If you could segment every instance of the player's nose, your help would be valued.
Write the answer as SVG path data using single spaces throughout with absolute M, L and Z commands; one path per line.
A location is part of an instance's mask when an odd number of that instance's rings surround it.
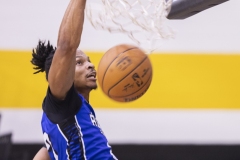
M 91 62 L 88 62 L 87 67 L 87 69 L 95 69 L 94 63 L 93 65 Z

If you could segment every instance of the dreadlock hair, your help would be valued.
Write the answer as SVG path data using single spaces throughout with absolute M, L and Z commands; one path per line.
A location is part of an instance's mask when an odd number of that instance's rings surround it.
M 31 63 L 36 67 L 32 68 L 38 71 L 34 72 L 34 74 L 36 74 L 40 72 L 44 72 L 45 70 L 46 76 L 46 80 L 48 80 L 48 75 L 49 71 L 52 61 L 54 54 L 56 50 L 56 46 L 55 48 L 51 45 L 49 41 L 48 42 L 46 45 L 44 41 L 39 40 L 37 47 L 32 51 L 32 58 Z

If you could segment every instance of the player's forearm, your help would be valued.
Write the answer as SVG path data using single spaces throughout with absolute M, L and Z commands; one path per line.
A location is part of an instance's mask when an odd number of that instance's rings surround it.
M 58 42 L 57 47 L 60 48 L 68 50 L 71 49 L 76 49 L 78 46 L 80 42 L 83 27 L 84 19 L 84 12 L 86 1 L 87 0 L 71 0 L 71 2 L 70 2 L 63 18 L 59 31 Z
M 47 148 L 43 147 L 37 152 L 38 153 L 34 156 L 33 160 L 51 160 L 49 155 L 48 152 Z

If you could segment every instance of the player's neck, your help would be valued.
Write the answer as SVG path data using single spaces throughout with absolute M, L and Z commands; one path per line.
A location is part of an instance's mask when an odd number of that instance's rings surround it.
M 89 104 L 89 92 L 79 92 L 79 95 L 80 93 Z

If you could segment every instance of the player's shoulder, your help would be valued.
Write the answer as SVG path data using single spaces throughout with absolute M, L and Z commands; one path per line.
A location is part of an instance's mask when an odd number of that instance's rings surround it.
M 42 107 L 48 118 L 52 121 L 56 123 L 61 121 L 66 118 L 74 115 L 77 114 L 78 110 L 81 108 L 82 104 L 83 104 L 81 99 L 75 89 L 73 85 L 70 90 L 68 92 L 65 99 L 64 100 L 60 100 L 54 97 L 51 93 L 51 91 L 49 87 L 46 95 L 43 101 Z

